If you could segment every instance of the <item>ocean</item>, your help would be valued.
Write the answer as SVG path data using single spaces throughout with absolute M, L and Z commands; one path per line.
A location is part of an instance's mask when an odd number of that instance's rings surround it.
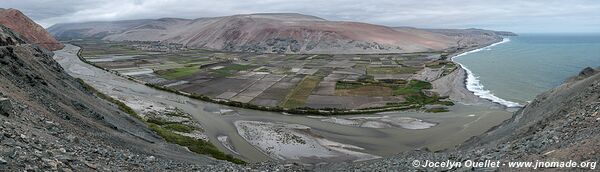
M 466 68 L 469 75 L 467 81 L 467 88 L 479 96 L 510 107 L 515 107 L 523 105 L 539 94 L 561 84 L 566 78 L 576 75 L 585 67 L 600 67 L 600 34 L 521 34 L 514 37 L 506 37 L 503 41 L 487 47 L 464 53 L 452 59 Z

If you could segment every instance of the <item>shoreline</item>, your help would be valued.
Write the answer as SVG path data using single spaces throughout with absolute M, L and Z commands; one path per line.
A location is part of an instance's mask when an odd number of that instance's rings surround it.
M 458 100 L 454 100 L 467 104 L 473 104 L 490 103 L 497 106 L 500 106 L 505 109 L 515 108 L 519 108 L 523 107 L 523 105 L 500 98 L 491 93 L 491 91 L 487 90 L 483 86 L 471 70 L 464 65 L 456 61 L 455 62 L 455 58 L 463 56 L 469 54 L 478 52 L 494 46 L 509 42 L 511 42 L 509 38 L 503 38 L 502 39 L 489 43 L 459 51 L 449 55 L 450 61 L 456 64 L 460 67 L 458 73 L 462 76 L 458 76 L 459 80 L 461 80 L 460 84 L 455 84 L 455 86 L 459 86 L 461 88 L 456 88 L 452 91 L 462 92 L 459 94 L 462 94 Z M 469 95 L 465 95 L 464 90 L 468 91 Z M 472 96 L 476 97 L 475 100 Z

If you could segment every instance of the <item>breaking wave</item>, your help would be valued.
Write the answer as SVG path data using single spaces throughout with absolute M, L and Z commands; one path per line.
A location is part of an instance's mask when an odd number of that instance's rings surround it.
M 484 50 L 490 50 L 491 47 L 511 41 L 509 38 L 503 38 L 503 40 L 485 47 L 466 52 L 455 56 L 451 58 L 452 61 L 460 65 L 467 73 L 466 86 L 468 90 L 474 93 L 478 97 L 490 100 L 493 102 L 498 103 L 507 107 L 523 107 L 519 103 L 513 102 L 500 98 L 496 96 L 490 91 L 485 89 L 483 85 L 480 82 L 478 78 L 474 75 L 472 71 L 467 68 L 462 64 L 454 61 L 455 58 Z

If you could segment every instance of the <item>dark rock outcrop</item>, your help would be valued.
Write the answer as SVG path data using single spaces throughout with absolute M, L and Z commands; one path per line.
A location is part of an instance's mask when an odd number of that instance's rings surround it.
M 25 43 L 25 41 L 21 39 L 19 35 L 15 33 L 10 31 L 10 29 L 4 26 L 0 25 L 0 46 L 18 45 L 21 44 Z
M 596 70 L 590 67 L 588 67 L 584 69 L 579 73 L 578 77 L 582 77 L 585 78 L 591 76 L 597 72 Z
M 590 67 L 587 67 L 580 71 L 578 75 L 574 76 L 571 77 L 565 80 L 564 83 L 570 83 L 587 78 L 594 75 L 600 71 L 599 69 L 595 69 Z
M 12 114 L 12 106 L 9 99 L 4 97 L 0 96 L 0 115 L 9 116 Z

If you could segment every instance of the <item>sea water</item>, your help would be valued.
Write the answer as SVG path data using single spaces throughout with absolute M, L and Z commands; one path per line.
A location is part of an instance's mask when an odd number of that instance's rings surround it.
M 520 106 L 531 100 L 537 95 L 543 92 L 561 84 L 566 78 L 576 75 L 585 67 L 600 67 L 600 34 L 522 34 L 518 36 L 506 38 L 501 42 L 487 47 L 462 54 L 452 59 L 466 68 L 469 75 L 467 83 L 467 88 L 479 96 L 507 106 Z

